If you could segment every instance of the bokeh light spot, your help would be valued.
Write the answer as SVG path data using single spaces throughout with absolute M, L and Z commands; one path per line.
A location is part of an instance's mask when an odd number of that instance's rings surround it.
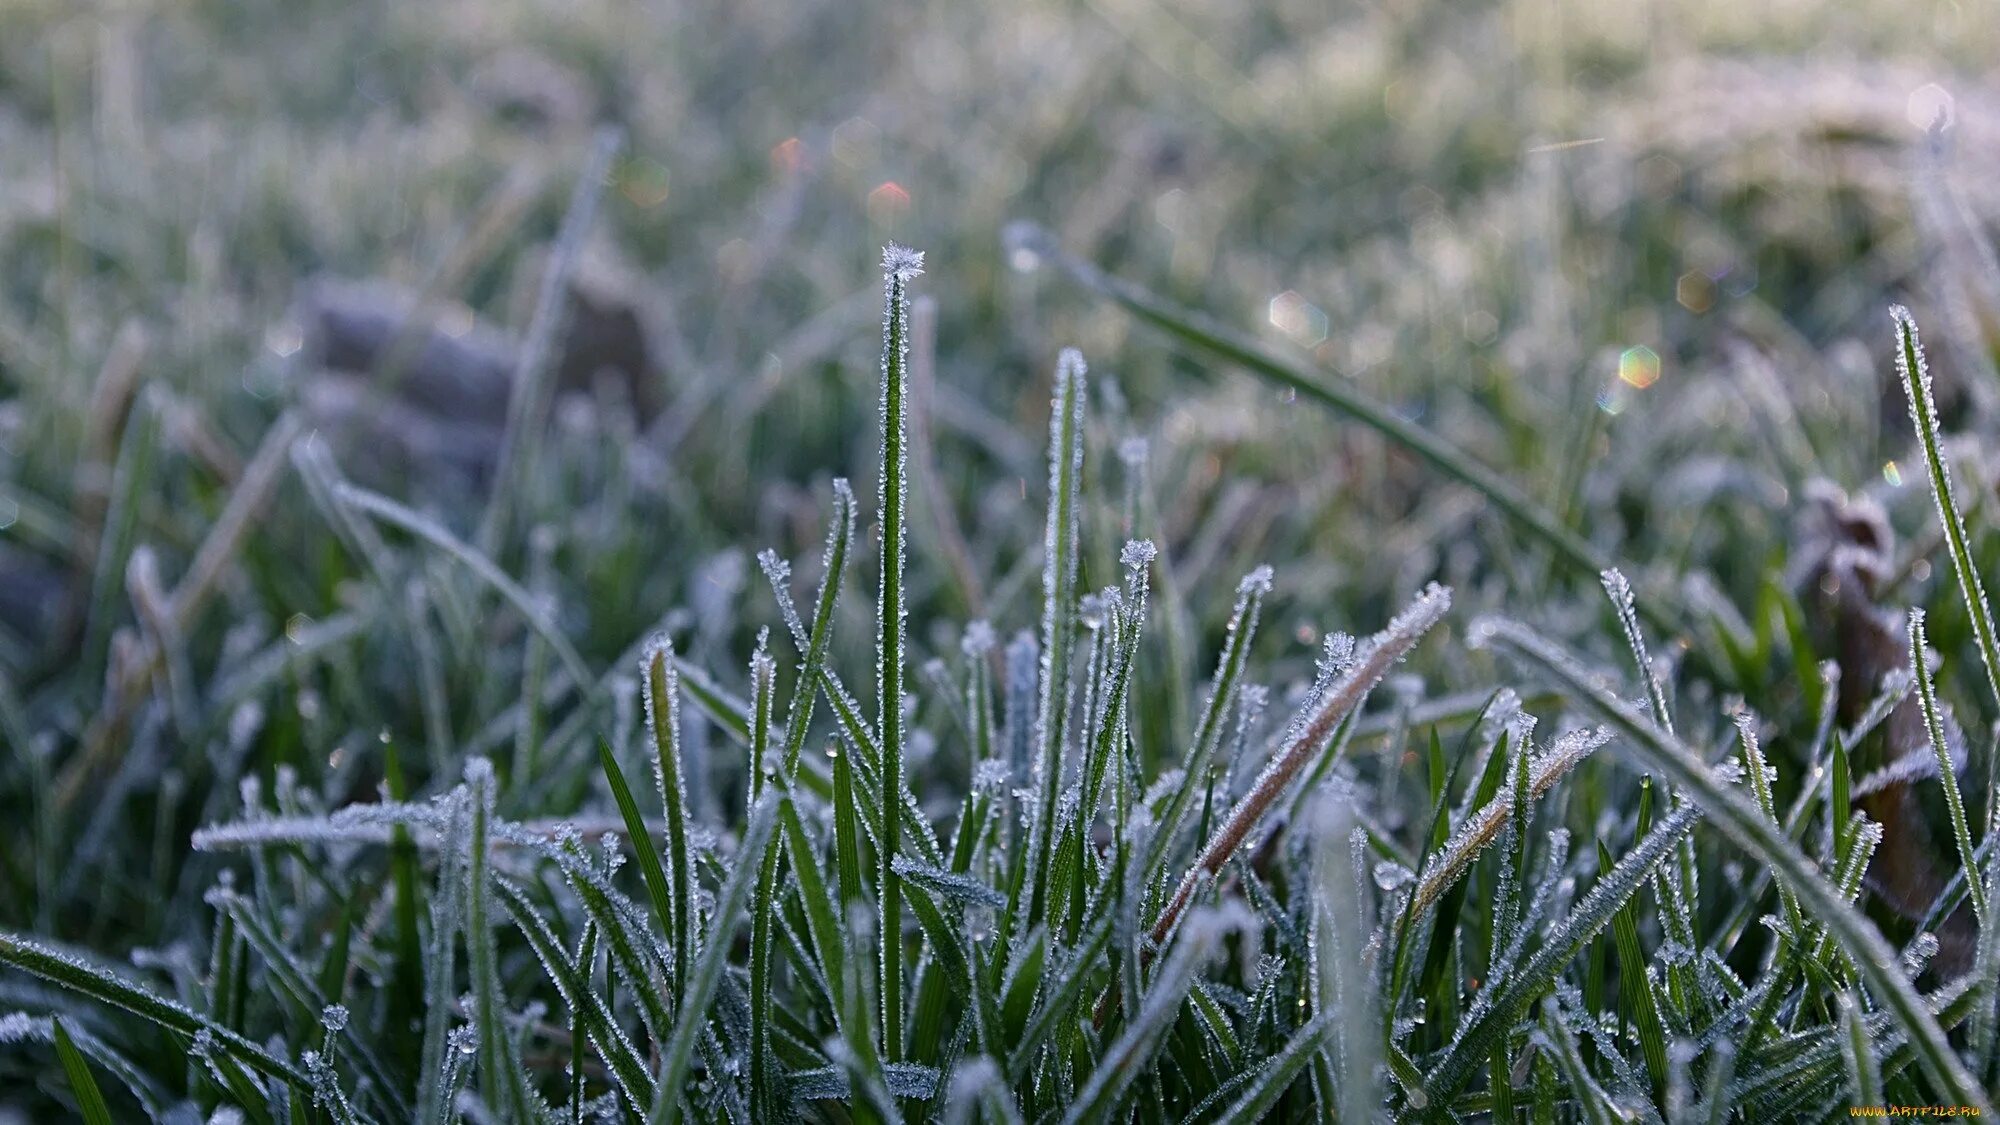
M 1948 128 L 1955 122 L 1955 101 L 1951 94 L 1937 83 L 1928 83 L 1919 87 L 1910 94 L 1906 104 L 1906 116 L 1910 123 L 1919 130 L 1928 130 L 1934 127 Z
M 908 209 L 911 199 L 909 192 L 894 181 L 885 181 L 870 192 L 867 201 L 867 209 L 871 219 L 878 223 L 886 223 Z
M 1618 376 L 1623 383 L 1633 388 L 1643 390 L 1657 382 L 1661 373 L 1661 363 L 1658 355 L 1651 348 L 1642 345 L 1629 348 L 1620 354 L 1618 368 Z
M 773 170 L 779 174 L 788 175 L 797 173 L 803 165 L 803 147 L 799 137 L 793 136 L 773 146 L 770 152 L 770 160 Z
M 1329 323 L 1326 314 L 1296 291 L 1287 290 L 1270 299 L 1268 317 L 1270 323 L 1302 346 L 1312 349 L 1327 338 Z
M 1699 271 L 1692 270 L 1681 275 L 1676 284 L 1676 300 L 1684 309 L 1697 314 L 1705 313 L 1713 306 L 1715 293 L 1714 284 L 1707 275 Z

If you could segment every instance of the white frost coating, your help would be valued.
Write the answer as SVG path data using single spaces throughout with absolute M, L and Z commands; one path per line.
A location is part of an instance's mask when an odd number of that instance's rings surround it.
M 52 1039 L 52 1021 L 45 1017 L 32 1017 L 23 1012 L 10 1012 L 0 1018 L 0 1045 L 27 1042 L 46 1042 Z
M 1273 587 L 1274 573 L 1272 566 L 1267 564 L 1257 566 L 1240 580 L 1237 589 L 1238 598 L 1245 598 L 1255 595 L 1268 594 Z
M 1920 976 L 1937 952 L 1940 946 L 1939 938 L 1934 932 L 1926 931 L 1916 935 L 1909 944 L 1901 953 L 1901 965 L 1906 975 L 1913 980 Z
M 1964 602 L 1968 605 L 1990 689 L 2000 696 L 2000 668 L 1995 667 L 1993 627 L 1983 582 L 1975 566 L 1961 564 L 1970 557 L 1966 544 L 1966 534 L 1954 496 L 1949 464 L 1938 447 L 1939 427 L 1932 377 L 1925 359 L 1916 323 L 1906 307 L 1896 304 L 1889 310 L 1899 332 L 1895 356 L 1900 380 L 1906 392 L 1912 425 L 1925 451 L 1935 505 L 1947 539 L 1954 570 Z
M 925 253 L 891 242 L 882 249 L 881 263 L 883 274 L 899 281 L 908 281 L 924 273 Z
M 1027 822 L 1029 863 L 1038 871 L 1053 827 L 1055 793 L 1058 785 L 1071 651 L 1070 621 L 1079 557 L 1076 547 L 1079 519 L 1076 493 L 1081 480 L 1084 454 L 1083 430 L 1087 366 L 1079 350 L 1067 347 L 1059 353 L 1051 411 L 1048 504 L 1043 547 L 1043 606 L 1037 701 L 1028 767 L 1038 791 L 1034 801 L 1036 811 Z
M 1117 449 L 1117 454 L 1121 462 L 1130 470 L 1137 470 L 1143 467 L 1149 457 L 1150 449 L 1148 440 L 1142 436 L 1130 436 L 1121 440 Z
M 790 591 L 791 565 L 774 550 L 767 548 L 759 552 L 757 559 L 760 568 L 772 588 L 783 622 L 795 643 L 803 653 L 809 644 L 808 635 Z
M 1340 720 L 1353 711 L 1384 676 L 1450 610 L 1451 594 L 1447 587 L 1431 584 L 1364 646 L 1352 669 L 1302 709 L 1303 722 L 1295 724 L 1296 735 L 1289 738 L 1202 852 L 1162 914 L 1153 934 L 1155 942 L 1164 941 L 1205 875 L 1212 875 L 1236 851 L 1272 804 L 1329 737 Z
M 977 793 L 991 797 L 1000 795 L 1005 789 L 1011 773 L 1007 763 L 998 759 L 988 759 L 980 763 L 974 770 L 972 779 L 973 789 Z
M 966 656 L 976 658 L 985 656 L 993 650 L 997 642 L 997 635 L 991 623 L 983 618 L 968 624 L 961 642 L 961 649 Z
M 1157 557 L 1157 547 L 1151 540 L 1130 540 L 1124 546 L 1121 553 L 1121 563 L 1128 568 L 1139 569 L 1148 566 Z
M 1350 634 L 1338 631 L 1326 637 L 1322 647 L 1322 654 L 1320 662 L 1320 674 L 1328 679 L 1345 674 L 1352 668 L 1356 660 L 1357 642 Z
M 331 1004 L 322 1009 L 320 1019 L 322 1024 L 329 1033 L 337 1033 L 345 1029 L 349 1023 L 350 1015 L 349 1011 L 345 1006 L 338 1004 Z
M 1483 850 L 1497 839 L 1511 817 L 1514 787 L 1505 784 L 1489 803 L 1468 817 L 1424 867 L 1415 891 L 1413 913 L 1420 913 L 1456 881 Z M 1539 797 L 1590 754 L 1610 741 L 1608 728 L 1572 731 L 1558 738 L 1554 745 L 1528 762 L 1530 799 Z M 1526 754 L 1527 740 L 1515 742 Z
M 664 716 L 670 746 L 679 747 L 681 726 L 676 653 L 671 637 L 660 632 L 648 640 L 642 652 L 640 676 L 648 733 L 647 754 L 653 769 L 656 790 L 664 806 L 668 799 L 665 774 L 659 751 L 662 731 L 660 724 Z M 662 665 L 666 697 L 666 715 L 660 715 L 659 702 L 655 697 L 651 671 L 656 661 Z M 685 779 L 677 768 L 675 782 L 680 791 L 674 795 L 680 807 L 686 808 Z
M 1616 567 L 1604 570 L 1600 575 L 1603 586 L 1619 617 L 1620 625 L 1646 688 L 1655 718 L 1670 736 L 1674 730 L 1662 683 L 1652 663 L 1637 616 L 1634 596 L 1628 580 Z

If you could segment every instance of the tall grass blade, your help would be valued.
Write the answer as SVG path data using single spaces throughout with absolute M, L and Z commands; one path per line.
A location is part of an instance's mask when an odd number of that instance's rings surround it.
M 1889 310 L 1896 329 L 1898 374 L 1908 404 L 1912 424 L 1921 445 L 1930 486 L 1961 595 L 1976 638 L 1989 689 L 1996 706 L 2000 706 L 2000 643 L 1983 583 L 1973 559 L 1965 526 L 1942 449 L 1942 435 L 1929 371 L 1914 320 L 1907 308 L 1897 304 Z
M 1328 737 L 1381 679 L 1450 608 L 1450 591 L 1434 584 L 1393 619 L 1370 643 L 1346 674 L 1298 717 L 1295 736 L 1270 762 L 1244 798 L 1214 834 L 1169 901 L 1151 932 L 1154 945 L 1164 944 L 1200 882 L 1217 874 L 1308 760 L 1322 747 Z
M 69 1036 L 60 1018 L 52 1020 L 54 1047 L 78 1104 L 79 1111 L 86 1125 L 112 1125 L 113 1120 L 107 1102 L 90 1069 L 88 1061 Z
M 558 345 L 569 318 L 569 285 L 609 180 L 612 162 L 623 144 L 622 130 L 606 126 L 594 136 L 590 157 L 574 188 L 564 219 L 542 273 L 536 304 L 510 384 L 507 415 L 491 489 L 477 539 L 483 553 L 498 553 L 504 541 L 521 486 L 534 478 L 539 449 L 553 394 Z
M 769 795 L 753 809 L 740 846 L 732 861 L 732 872 L 720 895 L 698 960 L 685 977 L 683 996 L 671 1034 L 663 1048 L 656 1094 L 648 1115 L 649 1125 L 673 1125 L 678 1122 L 687 1073 L 697 1041 L 712 1016 L 711 1005 L 728 963 L 734 929 L 754 887 L 776 818 L 776 799 Z
M 1138 286 L 1109 275 L 1062 249 L 1050 233 L 1029 223 L 1016 222 L 1003 235 L 1012 246 L 1053 262 L 1079 284 L 1118 305 L 1185 346 L 1245 369 L 1356 420 L 1430 464 L 1435 469 L 1477 491 L 1519 528 L 1549 546 L 1564 563 L 1593 576 L 1609 568 L 1610 562 L 1598 549 L 1566 527 L 1557 515 L 1538 504 L 1525 493 L 1432 432 L 1404 418 L 1352 386 L 1323 377 L 1290 360 L 1278 358 L 1244 336 Z M 1658 622 L 1673 629 L 1673 621 Z
M 1971 836 L 1964 803 L 1941 712 L 1933 690 L 1923 609 L 1913 606 L 1908 613 L 1908 647 L 1921 711 L 1932 747 L 1962 869 L 1967 875 L 1965 885 L 1983 936 L 1991 928 L 1991 919 L 1978 857 Z
M 1848 953 L 1886 1009 L 1909 1038 L 1921 1067 L 1945 1096 L 1988 1112 L 1986 1097 L 1950 1045 L 1941 1027 L 1901 970 L 1898 957 L 1874 926 L 1845 903 L 1790 840 L 1741 793 L 1726 785 L 1691 749 L 1665 733 L 1590 677 L 1562 649 L 1512 621 L 1488 617 L 1475 622 L 1472 633 L 1475 644 L 1493 645 L 1517 656 L 1558 683 L 1571 698 L 1593 710 L 1627 737 L 1623 743 L 1643 764 L 1667 776 L 1689 796 L 1732 841 L 1772 868 L 1779 879 L 1789 882 L 1803 910 L 1819 920 Z
M 909 283 L 923 271 L 923 254 L 891 243 L 883 252 L 885 299 L 883 338 L 879 506 L 883 539 L 878 607 L 877 670 L 879 757 L 879 806 L 883 811 L 877 850 L 883 1055 L 888 1062 L 903 1058 L 903 953 L 901 876 L 897 869 L 903 786 L 906 603 L 906 506 L 908 497 Z
M 679 706 L 679 671 L 671 640 L 663 635 L 648 644 L 640 666 L 656 791 L 664 809 L 669 885 L 668 947 L 671 953 L 670 971 L 676 997 L 684 993 L 686 968 L 691 962 L 691 935 L 693 931 L 693 866 L 689 843 L 689 820 L 681 754 L 682 739 Z

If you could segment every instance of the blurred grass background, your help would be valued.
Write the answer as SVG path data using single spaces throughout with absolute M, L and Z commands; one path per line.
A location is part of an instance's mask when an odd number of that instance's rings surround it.
M 69 814 L 49 794 L 104 710 L 140 545 L 166 576 L 185 572 L 272 421 L 289 408 L 335 449 L 341 466 L 470 534 L 481 501 L 435 451 L 469 422 L 425 416 L 429 444 L 347 431 L 327 409 L 302 304 L 315 278 L 386 281 L 440 298 L 444 331 L 524 330 L 549 246 L 600 125 L 625 131 L 582 275 L 641 322 L 645 359 L 625 386 L 596 381 L 558 408 L 545 464 L 497 558 L 551 603 L 592 668 L 603 670 L 663 619 L 729 684 L 755 627 L 775 620 L 749 558 L 764 545 L 796 558 L 817 550 L 829 476 L 866 472 L 876 443 L 877 252 L 890 238 L 927 250 L 936 346 L 915 562 L 916 622 L 986 615 L 1010 629 L 1034 620 L 1049 374 L 1058 346 L 1081 346 L 1098 372 L 1091 472 L 1120 496 L 1120 445 L 1147 439 L 1145 487 L 1096 514 L 1089 565 L 1106 577 L 1127 522 L 1160 539 L 1173 571 L 1169 640 L 1147 700 L 1182 717 L 1238 575 L 1264 560 L 1279 565 L 1272 660 L 1305 671 L 1321 630 L 1377 621 L 1430 577 L 1458 587 L 1465 618 L 1496 604 L 1566 635 L 1590 631 L 1606 610 L 1462 491 L 1338 418 L 1174 348 L 1000 239 L 1011 219 L 1045 224 L 1068 250 L 1354 383 L 1505 474 L 1652 586 L 1690 593 L 1703 618 L 1765 634 L 1798 568 L 1810 480 L 1877 495 L 1908 532 L 1929 514 L 1890 361 L 1889 301 L 1907 301 L 1925 325 L 1951 427 L 1992 433 L 2000 279 L 1980 238 L 2000 216 L 2000 28 L 1976 4 L 1439 2 L 1217 4 L 1141 0 L 993 5 L 780 3 L 58 3 L 0 0 L 0 586 L 8 858 L 0 862 L 0 922 L 103 948 L 174 940 L 199 924 L 185 834 L 233 806 L 235 777 L 286 764 L 332 800 L 371 790 L 381 766 L 362 754 L 378 730 L 430 746 L 441 775 L 515 697 L 526 644 L 518 618 L 486 616 L 441 563 L 418 598 L 439 636 L 416 642 L 356 591 L 362 571 L 288 472 L 182 639 L 196 716 L 142 712 Z M 1811 728 L 1799 664 L 1765 651 L 1775 671 L 1734 683 L 1775 723 Z M 1491 663 L 1436 645 L 1410 670 L 1438 696 L 1490 686 Z M 437 645 L 448 713 L 431 713 L 413 644 Z M 217 690 L 264 652 L 282 668 L 244 698 Z M 1933 640 L 1963 653 L 1963 614 L 1937 597 Z M 353 619 L 357 632 L 290 658 L 315 624 Z M 1970 506 L 1990 504 L 1992 475 L 1969 449 Z M 965 541 L 965 569 L 929 533 L 948 518 Z M 868 607 L 849 598 L 845 644 L 865 644 Z M 918 656 L 954 651 L 955 634 L 917 635 Z M 1913 557 L 1908 583 L 1943 581 Z

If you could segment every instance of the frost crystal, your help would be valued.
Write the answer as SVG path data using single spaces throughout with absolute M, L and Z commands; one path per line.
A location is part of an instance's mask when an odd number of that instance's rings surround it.
M 350 1015 L 348 1010 L 344 1005 L 332 1004 L 323 1008 L 320 1018 L 322 1024 L 329 1033 L 337 1033 L 345 1029 L 349 1022 Z
M 1137 469 L 1143 466 L 1149 455 L 1149 443 L 1146 438 L 1139 436 L 1130 436 L 1120 442 L 1117 452 L 1119 459 L 1130 469 Z
M 962 652 L 969 657 L 981 657 L 992 651 L 997 642 L 996 632 L 990 622 L 980 618 L 967 625 L 961 644 Z
M 1414 875 L 1409 869 L 1398 863 L 1391 861 L 1384 861 L 1376 864 L 1373 870 L 1373 880 L 1377 887 L 1385 891 L 1395 890 L 1414 881 Z
M 1010 771 L 1006 762 L 996 759 L 989 759 L 979 763 L 974 771 L 972 780 L 975 791 L 990 796 L 998 795 L 1003 791 L 1010 777 Z
M 1901 955 L 1901 962 L 1904 973 L 1913 980 L 1921 974 L 1938 951 L 1940 943 L 1937 934 L 1927 931 L 1917 935 L 1903 951 Z
M 1246 597 L 1254 594 L 1259 595 L 1269 593 L 1273 585 L 1274 571 L 1269 565 L 1259 565 L 1241 579 L 1237 588 L 1238 595 Z
M 1149 540 L 1133 540 L 1126 543 L 1121 553 L 1121 561 L 1126 568 L 1137 569 L 1148 566 L 1157 555 L 1157 547 Z
M 1322 661 L 1323 672 L 1329 679 L 1345 674 L 1353 667 L 1356 657 L 1357 645 L 1354 637 L 1344 632 L 1336 632 L 1327 636 L 1323 644 Z
M 881 261 L 884 274 L 900 281 L 908 281 L 922 274 L 924 270 L 925 253 L 891 242 L 883 248 Z

